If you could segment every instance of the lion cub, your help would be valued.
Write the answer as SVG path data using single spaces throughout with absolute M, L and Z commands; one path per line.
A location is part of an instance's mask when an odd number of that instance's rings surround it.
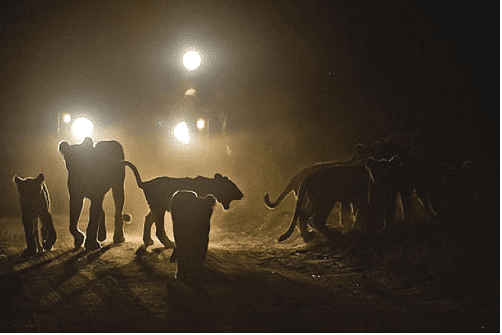
M 171 262 L 177 261 L 177 267 L 176 278 L 181 281 L 191 285 L 198 285 L 202 284 L 202 277 L 203 265 L 208 246 L 210 226 L 210 221 L 216 201 L 212 194 L 205 197 L 199 197 L 194 191 L 177 191 L 173 196 L 171 202 L 171 213 L 173 224 L 173 230 L 175 241 L 175 247 L 171 256 Z
M 14 175 L 14 182 L 16 183 L 20 198 L 20 202 L 22 214 L 22 221 L 24 228 L 27 247 L 23 252 L 22 256 L 30 256 L 42 250 L 51 250 L 56 241 L 57 236 L 54 227 L 52 217 L 49 211 L 50 205 L 49 193 L 44 182 L 44 175 L 40 173 L 37 178 L 29 178 L 23 179 Z M 42 245 L 40 245 L 38 223 L 38 218 L 42 223 Z

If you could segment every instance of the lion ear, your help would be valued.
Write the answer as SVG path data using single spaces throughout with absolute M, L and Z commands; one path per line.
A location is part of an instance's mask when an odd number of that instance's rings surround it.
M 83 146 L 87 147 L 91 147 L 93 146 L 93 142 L 92 138 L 88 137 L 87 136 L 81 144 Z
M 61 142 L 60 142 L 59 146 L 59 150 L 62 154 L 66 154 L 67 150 L 70 146 L 67 142 L 63 141 Z
M 212 195 L 207 195 L 204 199 L 204 200 L 208 207 L 209 206 L 214 206 L 216 203 L 215 197 Z
M 41 173 L 37 176 L 36 181 L 40 183 L 44 181 L 44 175 Z
M 16 175 L 14 177 L 14 182 L 19 185 L 23 180 Z
M 219 173 L 215 173 L 214 178 L 215 179 L 221 179 L 224 177 Z
M 355 148 L 356 153 L 358 157 L 363 157 L 364 155 L 364 148 L 362 144 L 360 143 L 358 143 Z
M 376 161 L 373 157 L 369 157 L 366 162 L 366 168 L 370 169 L 371 170 L 374 166 L 376 162 Z
M 397 167 L 399 167 L 403 164 L 402 163 L 398 156 L 394 156 L 388 161 Z

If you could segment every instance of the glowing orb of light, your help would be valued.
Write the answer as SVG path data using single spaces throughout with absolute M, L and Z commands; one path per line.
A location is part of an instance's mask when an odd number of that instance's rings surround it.
M 65 123 L 69 123 L 71 120 L 71 115 L 69 114 L 64 114 L 63 117 L 63 122 Z
M 190 140 L 189 131 L 188 133 L 188 128 L 185 122 L 181 122 L 175 127 L 174 132 L 174 134 L 176 138 L 180 141 L 185 144 L 188 144 Z
M 71 128 L 72 133 L 77 139 L 82 140 L 91 134 L 93 130 L 93 125 L 91 121 L 86 118 L 77 118 L 73 123 L 71 127 Z
M 205 127 L 205 120 L 203 119 L 198 119 L 196 124 L 198 129 L 201 130 Z
M 195 51 L 188 51 L 183 57 L 183 63 L 186 68 L 191 71 L 196 69 L 200 66 L 201 62 L 201 58 L 199 54 Z

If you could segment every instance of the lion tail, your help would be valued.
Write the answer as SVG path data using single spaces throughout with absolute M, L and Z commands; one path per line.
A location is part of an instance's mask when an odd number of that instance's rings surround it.
M 287 195 L 292 191 L 296 194 L 298 193 L 299 185 L 299 180 L 298 175 L 294 176 L 276 200 L 272 202 L 269 197 L 268 191 L 264 197 L 264 201 L 267 206 L 268 207 L 272 209 L 278 206 Z
M 279 238 L 278 242 L 282 242 L 289 238 L 292 234 L 294 231 L 296 224 L 297 221 L 301 213 L 303 200 L 305 199 L 306 192 L 304 188 L 300 188 L 298 195 L 295 211 L 292 221 L 288 230 Z
M 138 187 L 142 189 L 144 184 L 143 181 L 142 181 L 138 170 L 134 164 L 128 161 L 124 160 L 123 163 L 131 169 L 135 176 Z

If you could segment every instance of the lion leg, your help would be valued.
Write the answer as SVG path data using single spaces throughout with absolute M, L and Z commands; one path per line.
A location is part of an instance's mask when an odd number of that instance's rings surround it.
M 395 227 L 395 223 L 396 207 L 397 207 L 396 200 L 397 195 L 396 193 L 392 193 L 392 194 L 388 196 L 384 206 L 385 214 L 385 224 L 386 228 L 391 228 Z
M 125 239 L 123 227 L 123 209 L 125 200 L 123 182 L 121 185 L 112 188 L 114 201 L 115 205 L 115 218 L 114 243 L 118 244 L 125 242 Z
M 37 250 L 37 243 L 35 239 L 34 231 L 36 220 L 36 218 L 23 216 L 22 219 L 23 226 L 25 234 L 25 236 L 27 247 L 23 252 L 22 255 L 23 257 L 30 256 L 36 254 Z M 37 228 L 37 232 L 38 234 L 38 230 Z
M 353 207 L 350 202 L 341 202 L 341 216 L 340 214 L 341 220 L 340 225 L 343 227 L 347 225 L 352 225 L 353 223 L 353 218 L 354 216 L 353 211 Z
M 305 243 L 307 243 L 311 241 L 315 236 L 315 232 L 311 231 L 309 231 L 308 226 L 310 215 L 303 213 L 299 216 L 298 222 L 298 226 L 300 231 L 300 234 Z
M 325 207 L 324 205 L 318 212 L 313 215 L 312 220 L 312 224 L 320 233 L 324 234 L 327 238 L 331 239 L 335 237 L 335 233 L 326 227 L 326 221 L 329 216 L 329 215 L 334 204 L 327 203 Z
M 164 208 L 155 208 L 157 209 L 153 210 L 155 217 L 156 231 L 156 235 L 162 244 L 167 248 L 174 248 L 174 244 L 168 237 L 165 230 L 165 222 L 164 218 L 165 212 Z
M 70 195 L 70 224 L 69 229 L 74 238 L 74 242 L 75 248 L 80 248 L 83 242 L 85 237 L 81 231 L 77 227 L 80 215 L 83 205 L 83 197 L 75 197 Z
M 86 232 L 85 249 L 88 250 L 95 250 L 101 248 L 101 244 L 97 240 L 97 236 L 98 228 L 100 220 L 102 220 L 103 210 L 102 208 L 103 196 L 92 199 L 91 202 L 90 213 L 90 217 Z
M 102 242 L 106 240 L 107 235 L 106 226 L 106 222 L 104 210 L 103 211 L 101 218 L 101 219 L 98 224 L 98 241 Z
M 412 208 L 411 199 L 413 191 L 412 189 L 407 189 L 400 192 L 401 196 L 401 202 L 403 209 L 403 214 L 405 222 L 408 221 L 408 222 L 412 222 L 413 221 L 412 212 L 413 214 Z
M 48 211 L 40 216 L 40 219 L 42 223 L 42 230 L 43 246 L 44 250 L 51 250 L 53 245 L 55 244 L 57 237 L 56 232 L 54 228 L 53 220 L 51 215 Z
M 432 183 L 428 183 L 428 186 L 423 188 L 418 188 L 415 190 L 418 198 L 419 198 L 429 217 L 432 219 L 437 217 L 437 214 L 433 207 L 431 203 L 430 190 L 432 187 Z
M 49 233 L 47 229 L 45 227 L 42 221 L 42 226 L 40 230 L 41 231 L 42 241 L 46 241 L 49 237 Z M 40 221 L 44 220 L 42 218 L 42 214 L 40 217 Z
M 151 228 L 153 224 L 155 221 L 155 216 L 154 214 L 151 210 L 145 218 L 144 227 L 143 239 L 145 246 L 149 246 L 154 244 L 154 242 L 152 238 L 151 237 Z
M 35 218 L 33 222 L 33 234 L 37 251 L 38 252 L 42 252 L 43 250 L 43 248 L 41 242 L 41 236 L 43 233 L 43 228 L 42 230 L 39 226 L 38 218 Z M 43 236 L 42 239 L 43 241 Z

